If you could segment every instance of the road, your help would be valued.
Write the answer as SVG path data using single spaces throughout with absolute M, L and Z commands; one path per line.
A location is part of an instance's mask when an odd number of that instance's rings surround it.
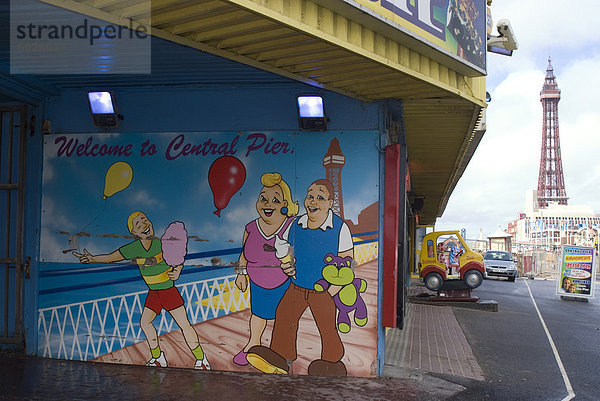
M 486 381 L 465 383 L 468 390 L 460 393 L 455 399 L 470 400 L 598 400 L 600 391 L 598 376 L 600 369 L 600 302 L 595 299 L 585 302 L 561 300 L 556 294 L 556 281 L 519 279 L 514 283 L 501 279 L 489 279 L 472 293 L 483 300 L 494 300 L 498 302 L 498 312 L 486 312 L 461 308 L 452 308 L 486 377 Z M 542 323 L 542 319 L 555 346 L 557 357 L 553 351 L 550 341 Z M 569 383 L 572 387 L 572 394 L 567 389 Z M 538 316 L 534 301 L 542 317 Z

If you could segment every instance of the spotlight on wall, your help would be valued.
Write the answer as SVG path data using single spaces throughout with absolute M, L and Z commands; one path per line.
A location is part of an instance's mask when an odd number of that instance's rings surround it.
M 119 120 L 120 116 L 118 113 L 117 106 L 112 93 L 107 91 L 90 91 L 88 94 L 88 101 L 94 125 L 98 128 L 106 129 L 109 128 L 115 128 L 119 126 Z
M 301 130 L 318 131 L 324 131 L 327 129 L 326 124 L 327 119 L 325 113 L 323 99 L 321 95 L 298 95 L 297 100 L 299 126 Z

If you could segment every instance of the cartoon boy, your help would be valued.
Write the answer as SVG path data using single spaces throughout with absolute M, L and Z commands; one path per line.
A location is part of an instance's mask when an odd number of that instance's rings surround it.
M 291 364 L 297 357 L 297 332 L 300 319 L 306 309 L 310 308 L 321 338 L 321 358 L 311 362 L 308 368 L 308 375 L 346 376 L 347 370 L 341 359 L 344 354 L 344 348 L 336 327 L 336 309 L 332 296 L 340 289 L 334 286 L 330 287 L 331 293 L 327 291 L 318 292 L 314 290 L 315 283 L 322 278 L 323 259 L 326 254 L 333 253 L 341 257 L 354 256 L 351 232 L 343 220 L 332 212 L 334 189 L 329 181 L 321 179 L 312 183 L 308 189 L 304 204 L 306 213 L 293 222 L 289 228 L 288 238 L 294 249 L 295 263 L 282 263 L 281 266 L 292 281 L 277 308 L 270 347 L 254 346 L 248 350 L 247 361 L 259 370 L 266 373 L 290 373 Z
M 83 255 L 73 251 L 74 256 L 78 257 L 81 263 L 111 263 L 129 259 L 133 259 L 149 289 L 145 302 L 140 321 L 140 325 L 147 339 L 152 356 L 145 366 L 168 367 L 164 352 L 161 351 L 156 330 L 152 322 L 161 312 L 163 308 L 169 312 L 182 331 L 185 340 L 196 359 L 194 369 L 210 370 L 210 365 L 201 347 L 197 333 L 190 323 L 184 306 L 184 302 L 178 290 L 174 285 L 174 281 L 179 278 L 183 265 L 171 267 L 163 260 L 161 240 L 155 237 L 155 233 L 151 222 L 144 213 L 137 211 L 128 216 L 127 225 L 130 233 L 138 238 L 134 241 L 125 245 L 109 254 L 91 255 L 85 248 Z

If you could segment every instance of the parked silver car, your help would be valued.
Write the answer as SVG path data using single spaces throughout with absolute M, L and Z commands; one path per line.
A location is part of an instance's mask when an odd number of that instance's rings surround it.
M 502 251 L 487 251 L 484 255 L 483 260 L 486 271 L 485 277 L 494 276 L 503 277 L 507 277 L 509 281 L 514 281 L 518 276 L 518 271 L 516 265 L 510 252 Z

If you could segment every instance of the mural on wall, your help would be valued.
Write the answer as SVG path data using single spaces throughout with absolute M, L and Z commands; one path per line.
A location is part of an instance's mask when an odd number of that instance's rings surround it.
M 47 357 L 188 368 L 302 374 L 368 376 L 377 373 L 377 264 L 379 160 L 376 131 L 351 131 L 322 133 L 254 132 L 49 135 L 45 137 L 38 330 L 39 354 Z

